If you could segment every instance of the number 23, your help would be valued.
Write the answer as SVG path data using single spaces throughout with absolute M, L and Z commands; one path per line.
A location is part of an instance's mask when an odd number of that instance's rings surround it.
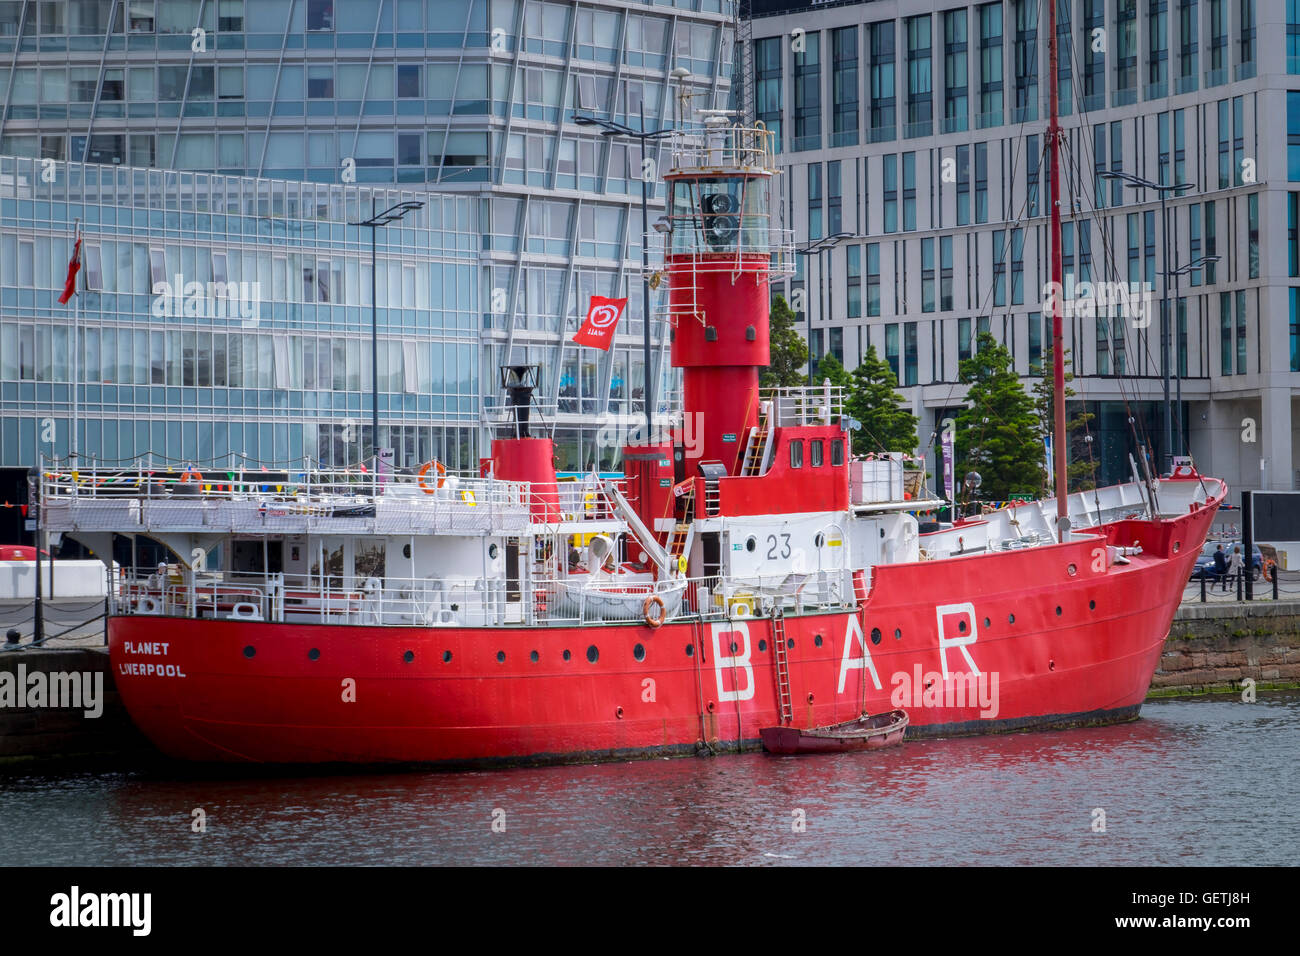
M 791 554 L 790 541 L 790 533 L 779 535 L 783 546 L 779 556 L 777 552 L 778 546 L 778 536 L 774 534 L 768 536 L 767 540 L 769 544 L 769 548 L 766 556 L 768 560 L 773 560 L 778 558 L 785 559 L 789 558 Z

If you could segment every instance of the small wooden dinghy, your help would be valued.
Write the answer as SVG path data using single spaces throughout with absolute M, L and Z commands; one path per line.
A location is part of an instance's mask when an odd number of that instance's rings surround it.
M 902 709 L 872 716 L 865 715 L 849 721 L 824 727 L 802 729 L 786 726 L 763 728 L 760 732 L 764 749 L 769 753 L 788 754 L 837 753 L 881 748 L 901 743 L 909 722 L 908 714 Z

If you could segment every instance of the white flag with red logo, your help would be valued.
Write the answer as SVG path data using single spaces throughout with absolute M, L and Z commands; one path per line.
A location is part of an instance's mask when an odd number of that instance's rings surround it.
M 579 345 L 607 350 L 611 347 L 616 326 L 628 302 L 627 298 L 616 299 L 592 295 L 586 319 L 572 340 Z

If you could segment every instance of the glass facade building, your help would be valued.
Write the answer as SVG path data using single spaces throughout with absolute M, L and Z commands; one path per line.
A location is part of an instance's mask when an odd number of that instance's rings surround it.
M 1220 258 L 1169 279 L 1170 351 L 1175 433 L 1200 466 L 1239 488 L 1300 488 L 1300 386 L 1291 356 L 1300 354 L 1296 193 L 1300 188 L 1300 4 L 1225 0 L 1054 0 L 1060 53 L 1062 253 L 1066 297 L 1083 304 L 1066 315 L 1064 334 L 1079 397 L 1096 413 L 1093 448 L 1101 481 L 1127 480 L 1134 432 L 1151 441 L 1158 464 L 1164 462 L 1160 313 L 1165 276 L 1206 255 Z M 1031 0 L 956 3 L 764 0 L 748 25 L 758 117 L 778 132 L 785 185 L 784 220 L 798 243 L 825 235 L 829 204 L 821 184 L 836 169 L 836 213 L 849 237 L 825 254 L 828 293 L 806 287 L 796 327 L 809 335 L 814 362 L 829 350 L 851 371 L 870 345 L 895 368 L 903 395 L 921 420 L 920 449 L 934 453 L 931 437 L 964 393 L 957 368 L 986 330 L 1010 350 L 1020 376 L 1039 377 L 1052 339 L 1044 288 L 1050 277 L 1047 139 L 1048 6 Z M 1143 316 L 1090 307 L 1081 290 L 1102 282 L 1146 285 L 1151 305 Z M 1185 188 L 1168 200 L 1167 232 L 1157 191 L 1130 188 L 1110 172 Z M 829 47 L 843 57 L 817 57 L 812 75 L 806 52 Z M 806 282 L 798 275 L 774 290 L 790 295 Z M 799 134 L 827 126 L 841 135 L 820 139 Z
M 368 364 L 357 349 L 368 342 L 367 230 L 346 226 L 351 204 L 365 214 L 373 190 L 431 204 L 415 221 L 379 229 L 381 362 L 380 445 L 388 434 L 401 460 L 430 454 L 467 468 L 483 452 L 500 363 L 541 364 L 540 404 L 555 424 L 562 468 L 616 465 L 618 444 L 596 440 L 602 426 L 642 415 L 646 377 L 642 349 L 640 176 L 657 177 L 658 149 L 572 123 L 575 111 L 650 129 L 672 124 L 681 93 L 690 110 L 728 105 L 734 28 L 731 0 L 240 0 L 0 0 L 0 157 L 34 179 L 5 196 L 20 204 L 54 184 L 69 191 L 29 222 L 16 205 L 0 224 L 0 235 L 15 257 L 0 264 L 6 322 L 32 330 L 33 377 L 39 372 L 37 326 L 68 327 L 63 307 L 44 305 L 43 293 L 60 288 L 72 224 L 82 207 L 104 210 L 98 223 L 85 214 L 87 247 L 116 258 L 122 246 L 160 251 L 166 275 L 179 255 L 182 281 L 204 283 L 223 253 L 227 271 L 272 247 L 261 324 L 285 321 L 284 328 L 226 331 L 228 377 L 231 335 L 271 336 L 270 345 L 239 339 L 241 356 L 269 347 L 268 368 L 295 373 L 293 336 L 330 330 L 330 386 L 311 409 L 307 394 L 321 391 L 319 348 L 315 388 L 291 378 L 278 397 L 243 399 L 239 415 L 216 403 L 219 386 L 185 385 L 183 337 L 179 384 L 149 382 L 130 398 L 134 414 L 167 420 L 164 449 L 150 433 L 149 449 L 186 459 L 189 414 L 211 418 L 213 456 L 243 451 L 262 460 L 298 454 L 296 440 L 275 430 L 302 425 L 302 454 L 339 456 L 329 430 L 348 423 L 312 417 L 326 409 L 358 422 L 352 436 L 369 448 Z M 24 378 L 23 333 L 17 332 L 15 358 L 0 341 L 3 381 L 3 462 L 30 465 L 27 425 L 15 426 L 11 457 L 8 419 L 32 422 L 71 415 L 55 406 L 55 382 Z M 141 311 L 149 296 L 135 286 L 91 289 L 82 294 L 82 337 L 97 321 L 135 323 L 150 344 L 174 330 Z M 569 343 L 592 293 L 630 298 L 614 348 L 602 354 Z M 238 182 L 239 209 L 212 210 L 213 231 L 168 224 Z M 661 408 L 673 394 L 665 322 L 655 321 L 651 376 Z M 408 343 L 454 346 L 455 363 L 424 372 L 405 378 Z M 384 304 L 384 272 L 403 283 L 401 313 Z M 215 425 L 226 418 L 244 432 L 223 450 Z M 418 282 L 407 305 L 407 265 L 429 276 L 427 295 Z M 278 298 L 276 243 L 284 244 L 284 296 Z M 31 246 L 33 285 L 19 285 L 26 247 Z M 95 194 L 108 167 L 116 167 L 111 197 Z M 202 389 L 176 404 L 157 388 Z M 261 235 L 229 219 L 266 218 Z M 655 183 L 651 219 L 663 213 L 663 190 Z M 61 172 L 52 185 L 40 179 L 47 159 Z M 116 454 L 143 447 L 117 434 Z M 195 419 L 193 452 L 209 447 Z M 343 343 L 342 379 L 337 379 L 333 351 Z M 401 373 L 385 348 L 402 351 Z M 318 261 L 308 283 L 302 261 Z M 257 425 L 255 454 L 246 430 Z

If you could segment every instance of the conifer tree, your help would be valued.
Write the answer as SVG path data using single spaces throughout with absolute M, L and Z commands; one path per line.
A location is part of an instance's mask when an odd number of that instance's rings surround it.
M 808 347 L 796 329 L 796 317 L 782 296 L 777 296 L 772 303 L 769 320 L 770 348 L 769 366 L 760 372 L 760 387 L 766 388 L 781 387 L 798 387 L 804 383 L 803 368 L 808 360 Z
M 959 380 L 970 386 L 967 397 L 968 406 L 956 418 L 955 452 L 958 478 L 972 470 L 982 475 L 979 497 L 988 500 L 1005 500 L 1013 494 L 1037 494 L 1045 481 L 1044 453 L 1036 407 L 1013 368 L 1011 353 L 987 332 L 981 332 L 977 338 L 975 355 L 959 363 Z

